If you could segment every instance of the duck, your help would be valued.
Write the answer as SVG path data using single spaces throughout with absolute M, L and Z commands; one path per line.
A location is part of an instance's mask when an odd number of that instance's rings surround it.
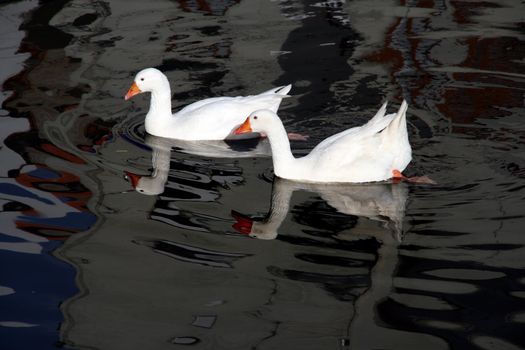
M 201 100 L 188 105 L 172 115 L 171 93 L 170 85 L 166 75 L 156 68 L 146 68 L 137 73 L 135 78 L 124 98 L 128 100 L 137 95 L 144 92 L 151 92 L 150 108 L 145 118 L 145 128 L 147 133 L 161 137 L 185 140 L 215 140 L 252 138 L 261 137 L 256 132 L 239 136 L 232 133 L 253 110 L 266 109 L 276 113 L 283 98 L 289 97 L 288 93 L 291 89 L 291 84 L 274 88 L 256 95 L 231 97 L 214 97 Z
M 407 102 L 403 101 L 397 113 L 385 115 L 387 105 L 386 101 L 375 115 L 364 125 L 351 128 L 331 136 L 321 142 L 306 155 L 300 158 L 295 158 L 292 153 L 285 129 L 281 120 L 274 111 L 266 109 L 254 111 L 248 117 L 233 133 L 237 134 L 256 132 L 261 132 L 267 135 L 271 147 L 274 173 L 278 177 L 298 181 L 328 183 L 359 183 L 383 181 L 391 179 L 404 179 L 402 172 L 410 162 L 412 157 L 412 152 L 408 137 L 406 122 Z

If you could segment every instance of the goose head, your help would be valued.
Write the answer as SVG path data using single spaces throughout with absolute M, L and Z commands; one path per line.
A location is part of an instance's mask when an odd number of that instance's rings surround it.
M 231 214 L 236 222 L 232 226 L 236 231 L 242 234 L 248 235 L 249 237 L 264 240 L 272 240 L 276 238 L 278 234 L 277 230 L 279 226 L 278 224 L 277 227 L 266 219 L 260 220 L 255 220 L 246 215 L 243 214 L 233 210 L 232 209 Z
M 254 132 L 267 133 L 282 123 L 276 113 L 267 109 L 263 109 L 252 112 L 246 120 L 235 131 L 234 129 L 234 134 L 241 134 L 245 133 Z
M 146 92 L 151 92 L 160 91 L 163 89 L 169 89 L 169 83 L 166 76 L 159 70 L 154 68 L 147 68 L 138 72 L 130 88 L 125 96 L 125 100 L 129 100 L 134 96 L 141 93 Z
M 156 195 L 160 194 L 164 192 L 165 180 L 162 178 L 158 177 L 144 176 L 125 171 L 125 179 L 129 181 L 133 188 L 138 192 L 145 195 Z

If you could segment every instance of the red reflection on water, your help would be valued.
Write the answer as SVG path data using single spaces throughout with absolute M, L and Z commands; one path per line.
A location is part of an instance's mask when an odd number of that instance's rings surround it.
M 96 221 L 96 217 L 89 211 L 87 204 L 93 194 L 81 183 L 80 178 L 68 172 L 52 169 L 44 165 L 36 165 L 34 170 L 27 172 L 21 172 L 14 179 L 29 195 L 19 195 L 18 200 L 23 203 L 27 198 L 39 198 L 41 206 L 27 207 L 20 211 L 21 215 L 15 222 L 17 228 L 54 240 L 64 240 L 74 233 L 85 231 Z
M 435 8 L 438 12 L 427 17 L 399 17 L 387 29 L 382 47 L 362 57 L 367 61 L 383 64 L 387 68 L 394 86 L 403 86 L 403 94 L 416 107 L 425 108 L 429 100 L 436 101 L 435 105 L 442 115 L 458 123 L 471 123 L 480 118 L 504 117 L 512 113 L 506 109 L 523 107 L 523 83 L 517 79 L 513 79 L 513 74 L 522 74 L 522 60 L 525 55 L 525 46 L 522 40 L 514 37 L 482 37 L 473 25 L 476 20 L 475 16 L 482 14 L 484 8 L 497 8 L 502 6 L 491 2 L 477 2 L 451 1 L 449 8 L 438 8 L 434 1 L 420 1 L 412 5 L 416 7 Z M 470 31 L 454 39 L 444 33 L 442 37 L 435 35 L 424 37 L 430 32 L 442 30 L 440 26 L 434 19 L 442 19 L 449 12 L 457 25 L 457 32 L 472 27 Z M 438 52 L 442 43 L 450 44 L 460 61 L 452 63 L 440 63 L 440 57 L 434 55 L 434 47 Z M 444 68 L 436 71 L 435 67 Z M 454 31 L 453 25 L 450 29 Z

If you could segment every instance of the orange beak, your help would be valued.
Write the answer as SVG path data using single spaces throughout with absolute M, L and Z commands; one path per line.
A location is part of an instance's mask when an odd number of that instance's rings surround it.
M 233 228 L 240 233 L 249 235 L 251 232 L 253 224 L 253 220 L 250 218 L 234 210 L 231 210 L 231 214 L 232 216 L 236 221 L 236 223 L 232 225 Z
M 126 176 L 125 176 L 127 180 L 129 180 L 133 188 L 136 188 L 138 184 L 138 183 L 142 176 L 126 171 L 124 171 Z
M 235 135 L 252 132 L 251 126 L 250 124 L 249 117 L 248 117 L 243 124 L 240 125 L 234 132 Z
M 139 88 L 135 82 L 133 82 L 130 88 L 125 96 L 125 100 L 128 100 L 134 96 L 138 94 L 142 93 L 142 92 Z

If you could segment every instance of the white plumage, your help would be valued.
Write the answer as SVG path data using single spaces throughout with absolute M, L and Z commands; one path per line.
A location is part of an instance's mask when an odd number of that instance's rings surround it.
M 301 158 L 296 158 L 292 155 L 289 142 L 282 121 L 273 111 L 267 110 L 254 111 L 235 132 L 240 134 L 247 132 L 262 132 L 268 136 L 272 150 L 274 172 L 279 177 L 293 180 L 313 182 L 348 182 L 357 183 L 388 180 L 394 176 L 394 171 L 402 172 L 411 160 L 411 148 L 408 138 L 406 119 L 407 103 L 404 101 L 396 114 L 385 115 L 386 102 L 369 122 L 362 126 L 349 129 L 334 135 L 321 142 L 307 155 Z
M 171 94 L 169 81 L 163 73 L 154 68 L 148 68 L 139 72 L 125 97 L 126 100 L 142 92 L 151 92 L 150 108 L 145 120 L 145 129 L 150 134 L 162 137 L 185 140 L 221 140 L 229 138 L 249 138 L 260 136 L 254 133 L 240 136 L 233 135 L 232 131 L 243 122 L 248 115 L 255 110 L 268 109 L 276 113 L 282 100 L 291 89 L 291 85 L 284 86 L 272 89 L 257 95 L 232 97 L 217 97 L 205 99 L 191 104 L 172 115 L 171 104 Z

